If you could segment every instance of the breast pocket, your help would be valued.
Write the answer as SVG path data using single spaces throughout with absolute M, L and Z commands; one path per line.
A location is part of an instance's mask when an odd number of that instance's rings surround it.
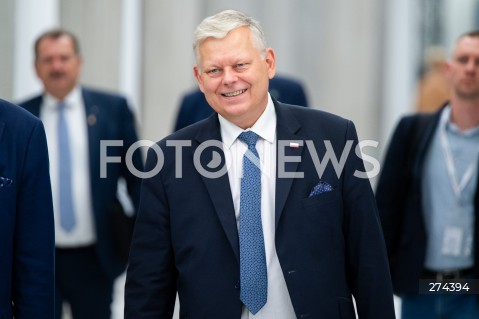
M 305 209 L 309 209 L 309 208 L 313 209 L 319 207 L 338 204 L 340 201 L 341 203 L 341 197 L 340 192 L 336 189 L 334 189 L 334 190 L 319 194 L 311 197 L 305 198 L 302 201 L 303 206 Z
M 342 197 L 340 192 L 337 189 L 314 196 L 302 199 L 303 213 L 316 229 L 327 229 L 337 231 L 340 229 L 343 211 Z

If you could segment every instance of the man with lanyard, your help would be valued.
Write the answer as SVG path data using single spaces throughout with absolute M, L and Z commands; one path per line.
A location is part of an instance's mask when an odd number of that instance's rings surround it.
M 435 114 L 406 116 L 397 126 L 389 147 L 377 189 L 376 196 L 387 245 L 395 294 L 402 298 L 402 319 L 429 318 L 479 318 L 478 285 L 479 272 L 478 215 L 479 196 L 477 187 L 479 144 L 479 30 L 461 35 L 455 44 L 446 72 L 451 88 L 451 101 Z

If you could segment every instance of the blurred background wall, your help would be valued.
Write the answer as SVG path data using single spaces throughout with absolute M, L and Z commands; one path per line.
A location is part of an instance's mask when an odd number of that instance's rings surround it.
M 310 103 L 313 107 L 336 113 L 355 121 L 360 140 L 369 139 L 379 141 L 379 148 L 366 151 L 371 155 L 381 158 L 392 130 L 400 116 L 415 111 L 416 85 L 424 71 L 423 54 L 429 46 L 440 46 L 448 50 L 460 34 L 476 27 L 479 19 L 478 0 L 246 0 L 240 1 L 218 0 L 0 0 L 0 97 L 15 102 L 40 92 L 41 88 L 33 69 L 33 40 L 48 28 L 60 26 L 69 29 L 79 37 L 84 59 L 83 84 L 120 92 L 127 96 L 137 116 L 141 138 L 156 141 L 166 136 L 172 130 L 181 96 L 196 86 L 192 70 L 194 62 L 191 43 L 195 26 L 205 17 L 227 8 L 238 9 L 250 14 L 262 23 L 270 46 L 276 50 L 278 73 L 290 75 L 305 83 Z
M 270 46 L 276 49 L 278 72 L 296 77 L 304 82 L 311 103 L 314 107 L 333 112 L 353 120 L 356 124 L 360 139 L 372 139 L 381 142 L 377 150 L 370 150 L 380 156 L 391 131 L 399 116 L 414 110 L 415 87 L 422 69 L 422 55 L 427 46 L 438 45 L 449 48 L 460 33 L 476 27 L 478 19 L 477 0 L 340 0 L 336 1 L 320 0 L 245 0 L 240 3 L 229 0 L 30 0 L 0 0 L 0 71 L 0 97 L 16 102 L 40 91 L 40 85 L 33 71 L 33 41 L 39 33 L 51 27 L 60 26 L 71 30 L 79 37 L 84 58 L 83 83 L 126 94 L 136 113 L 142 138 L 156 141 L 171 132 L 181 95 L 196 86 L 192 71 L 194 61 L 191 46 L 193 29 L 203 18 L 226 8 L 243 10 L 261 22 Z

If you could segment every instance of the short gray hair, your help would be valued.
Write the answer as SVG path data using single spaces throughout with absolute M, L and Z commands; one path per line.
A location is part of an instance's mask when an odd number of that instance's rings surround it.
M 212 37 L 220 39 L 225 37 L 230 32 L 241 27 L 248 27 L 251 32 L 254 47 L 258 49 L 262 55 L 263 55 L 266 50 L 267 46 L 263 30 L 259 22 L 239 11 L 233 10 L 226 10 L 212 16 L 205 18 L 197 27 L 194 33 L 194 39 L 193 46 L 196 62 L 199 63 L 199 45 L 208 38 Z

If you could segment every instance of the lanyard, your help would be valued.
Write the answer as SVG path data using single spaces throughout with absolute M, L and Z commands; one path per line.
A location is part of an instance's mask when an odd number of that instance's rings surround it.
M 473 160 L 466 170 L 459 182 L 456 178 L 456 171 L 451 150 L 446 134 L 446 128 L 451 111 L 450 107 L 447 107 L 443 112 L 441 117 L 440 128 L 439 126 L 441 144 L 445 159 L 447 170 L 456 199 L 459 205 L 460 203 L 460 195 L 472 177 L 475 169 L 476 164 L 476 160 Z

